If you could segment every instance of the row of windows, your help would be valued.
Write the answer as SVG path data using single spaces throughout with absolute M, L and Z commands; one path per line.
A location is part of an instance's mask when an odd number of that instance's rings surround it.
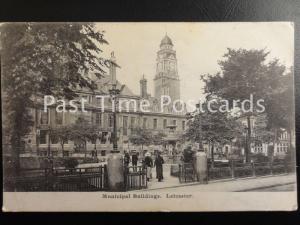
M 49 124 L 49 110 L 46 112 L 45 113 L 42 109 L 42 111 L 40 111 L 40 124 L 45 125 Z M 55 111 L 55 123 L 59 125 L 62 125 L 63 123 L 63 113 L 61 112 L 57 112 L 55 109 L 54 113 Z
M 113 143 L 112 142 L 111 134 L 108 132 L 101 132 L 101 134 L 99 138 L 101 144 Z M 39 140 L 39 144 L 48 144 L 49 137 L 48 136 L 48 131 L 46 130 L 42 130 L 40 131 Z M 50 143 L 53 144 L 58 144 L 59 142 L 58 138 L 54 136 L 53 135 L 50 139 Z M 67 141 L 66 139 L 65 144 L 68 144 L 68 140 Z M 92 142 L 92 144 L 95 144 L 95 142 Z
M 128 127 L 132 128 L 136 126 L 137 125 L 136 120 L 138 118 L 134 117 L 123 116 L 123 134 L 126 135 L 127 135 L 127 131 Z M 149 118 L 144 117 L 142 121 L 142 128 L 146 129 L 150 128 L 151 129 L 158 129 L 158 118 L 153 118 L 151 127 L 149 127 L 148 122 L 148 120 Z M 100 126 L 104 125 L 102 123 L 102 113 L 96 113 L 95 117 L 95 121 L 96 125 Z M 109 127 L 112 127 L 113 125 L 113 119 L 112 115 L 109 115 Z M 161 128 L 166 129 L 167 127 L 167 119 L 163 119 L 163 127 Z M 181 128 L 183 130 L 185 130 L 186 126 L 185 121 L 182 121 Z M 177 123 L 177 120 L 172 120 L 172 125 L 174 125 L 176 130 Z
M 288 150 L 289 145 L 290 144 L 286 143 L 282 142 L 284 143 L 279 143 L 279 145 L 277 147 L 277 152 L 287 152 Z
M 128 116 L 123 116 L 123 134 L 127 136 L 127 131 L 129 123 L 130 122 L 130 127 L 132 128 L 136 126 L 136 117 L 130 117 L 130 121 L 129 121 Z M 149 118 L 144 117 L 142 121 L 142 128 L 146 129 L 150 128 L 151 129 L 158 129 L 159 127 L 158 122 L 159 118 L 153 118 L 151 127 L 149 126 L 148 121 Z M 92 122 L 96 124 L 97 126 L 102 127 L 103 125 L 103 118 L 102 113 L 95 113 L 95 114 L 92 118 Z M 45 113 L 45 112 L 41 111 L 40 123 L 43 124 L 49 124 L 49 111 Z M 63 113 L 61 113 L 55 112 L 55 120 L 56 124 L 60 125 L 63 124 Z M 108 127 L 113 127 L 113 116 L 112 114 L 108 114 Z M 168 122 L 167 119 L 163 119 L 162 129 L 167 129 Z M 177 128 L 177 120 L 173 119 L 175 120 L 171 120 L 171 125 L 175 125 L 174 126 L 175 131 Z M 185 130 L 186 126 L 185 121 L 182 121 L 181 126 L 181 130 Z

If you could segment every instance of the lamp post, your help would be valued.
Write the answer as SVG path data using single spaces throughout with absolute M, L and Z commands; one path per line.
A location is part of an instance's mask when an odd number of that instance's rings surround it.
M 120 152 L 118 148 L 117 123 L 117 111 L 118 97 L 121 91 L 121 90 L 117 88 L 116 73 L 116 65 L 115 58 L 113 53 L 112 51 L 110 62 L 110 74 L 112 82 L 112 87 L 109 91 L 110 97 L 111 97 L 113 120 L 113 149 L 109 155 L 107 159 L 108 184 L 109 186 L 110 191 L 119 191 L 124 190 L 125 186 L 124 177 L 124 173 L 123 156 Z
M 248 151 L 249 153 L 248 144 L 248 137 L 247 130 L 248 132 L 248 127 L 243 128 L 245 129 L 244 135 L 245 137 L 245 152 L 244 150 L 245 158 L 245 162 L 249 161 L 248 160 Z
M 109 91 L 110 97 L 111 95 L 112 103 L 113 121 L 113 148 L 112 153 L 117 153 L 119 152 L 118 148 L 117 137 L 117 112 L 118 96 L 120 93 L 120 89 L 118 89 L 116 84 L 113 84 L 111 89 Z
M 48 147 L 47 154 L 49 158 L 51 155 L 50 140 L 51 142 L 51 128 L 49 124 L 48 131 Z
M 199 128 L 200 130 L 199 146 L 199 149 L 203 150 L 201 149 L 203 149 L 202 142 L 202 121 L 201 116 L 199 122 L 200 124 Z M 200 101 L 197 105 L 196 103 L 196 107 L 198 111 L 198 115 L 200 116 L 201 112 L 201 110 L 200 103 L 201 105 Z
M 39 141 L 40 133 L 40 129 L 37 129 L 36 132 L 36 147 L 37 155 L 39 156 L 40 155 L 39 152 L 39 143 L 40 139 Z

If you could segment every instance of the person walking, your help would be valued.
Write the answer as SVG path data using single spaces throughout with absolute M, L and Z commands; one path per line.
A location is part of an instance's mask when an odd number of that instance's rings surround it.
M 164 161 L 161 155 L 160 156 L 160 152 L 158 152 L 158 155 L 157 153 L 156 158 L 154 164 L 156 168 L 156 176 L 159 182 L 161 182 L 163 179 L 163 167 Z
M 145 154 L 144 165 L 146 167 L 147 171 L 147 181 L 151 181 L 150 180 L 152 176 L 152 173 L 153 161 L 151 157 L 151 153 L 148 152 Z

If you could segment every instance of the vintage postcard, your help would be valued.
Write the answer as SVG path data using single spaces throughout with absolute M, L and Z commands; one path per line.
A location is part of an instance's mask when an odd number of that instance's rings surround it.
M 294 86 L 294 24 L 290 22 L 180 23 L 49 23 L 25 22 L 0 24 L 3 180 L 3 211 L 235 211 L 297 210 Z

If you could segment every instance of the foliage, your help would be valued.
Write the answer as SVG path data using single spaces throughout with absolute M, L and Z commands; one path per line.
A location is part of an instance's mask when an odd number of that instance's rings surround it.
M 137 145 L 141 145 L 143 149 L 144 144 L 145 145 L 150 145 L 153 141 L 153 136 L 151 132 L 145 129 L 139 128 L 140 127 L 133 129 L 132 128 L 132 132 L 130 136 L 129 135 L 129 140 L 132 144 Z
M 79 117 L 76 121 L 71 127 L 70 139 L 74 141 L 75 142 L 83 143 L 84 145 L 84 150 L 86 150 L 86 145 L 88 141 L 95 142 L 95 144 L 98 137 L 98 131 L 99 133 L 97 126 L 96 126 L 92 124 L 86 119 L 82 117 Z
M 213 75 L 209 74 L 202 76 L 202 79 L 205 83 L 205 93 L 209 96 L 216 96 L 222 99 L 228 99 L 230 108 L 234 107 L 234 100 L 238 100 L 242 101 L 250 98 L 250 95 L 253 95 L 253 112 L 243 114 L 247 117 L 248 126 L 248 139 L 250 139 L 251 129 L 249 116 L 258 114 L 255 102 L 260 99 L 264 100 L 266 118 L 264 128 L 260 130 L 263 139 L 270 138 L 275 138 L 274 131 L 279 128 L 291 128 L 293 123 L 293 112 L 292 108 L 293 104 L 293 92 L 292 81 L 293 79 L 292 72 L 288 73 L 285 66 L 281 65 L 277 59 L 273 59 L 267 63 L 266 59 L 269 53 L 264 50 L 251 50 L 241 49 L 235 50 L 229 48 L 223 59 L 219 63 L 221 71 Z M 236 107 L 240 107 L 241 105 L 237 103 Z M 250 147 L 250 142 L 247 143 Z
M 191 120 L 188 121 L 188 128 L 183 136 L 188 140 L 194 141 L 196 142 L 203 141 L 223 144 L 230 143 L 236 136 L 241 134 L 241 124 L 233 117 L 227 112 L 222 112 L 218 110 L 214 112 L 210 111 L 207 107 L 207 103 L 203 103 L 203 112 L 200 112 L 194 116 Z M 217 100 L 214 105 L 212 103 L 211 108 L 215 110 L 220 107 L 220 103 Z
M 188 128 L 183 136 L 187 140 L 196 142 L 201 143 L 204 141 L 211 144 L 212 158 L 213 161 L 213 153 L 214 145 L 219 144 L 224 144 L 231 143 L 237 137 L 241 136 L 242 132 L 242 125 L 233 117 L 227 112 L 223 112 L 218 110 L 220 106 L 220 102 L 216 98 L 214 104 L 211 104 L 210 108 L 214 111 L 209 110 L 207 102 L 204 103 L 201 111 L 195 115 L 192 119 L 188 121 Z
M 100 55 L 101 52 L 100 45 L 108 42 L 103 38 L 103 33 L 97 32 L 92 23 L 28 23 L 8 23 L 2 24 L 0 28 L 0 45 L 2 69 L 3 73 L 3 106 L 6 133 L 10 137 L 10 141 L 12 146 L 12 152 L 17 173 L 19 170 L 19 154 L 22 141 L 25 135 L 28 134 L 33 123 L 30 111 L 37 106 L 36 97 L 40 97 L 44 95 L 51 95 L 71 99 L 76 97 L 75 88 L 95 88 L 95 83 L 86 75 L 92 72 L 99 78 L 104 74 L 103 68 L 106 62 Z
M 78 160 L 75 158 L 65 158 L 63 162 L 63 164 L 65 167 L 65 168 L 69 169 L 73 169 L 77 167 L 79 164 Z
M 267 129 L 268 123 L 267 125 L 267 121 L 266 114 L 261 114 L 255 118 L 254 132 L 255 136 L 254 142 L 262 143 L 266 143 L 268 144 L 272 142 L 273 142 L 276 137 L 275 135 L 276 135 L 274 131 Z
M 51 130 L 51 135 L 50 133 L 51 138 L 57 138 L 62 148 L 63 151 L 64 149 L 64 144 L 68 142 L 69 139 L 70 141 L 71 133 L 72 131 L 70 126 L 60 126 L 56 128 Z
M 160 145 L 164 143 L 164 139 L 167 135 L 163 132 L 159 131 L 159 132 L 153 135 L 151 135 L 152 139 L 152 140 L 151 142 L 155 145 Z
M 259 153 L 255 154 L 254 153 L 251 157 L 254 163 L 255 162 L 259 163 L 263 162 L 267 162 L 269 161 L 269 157 L 264 155 L 265 154 Z

